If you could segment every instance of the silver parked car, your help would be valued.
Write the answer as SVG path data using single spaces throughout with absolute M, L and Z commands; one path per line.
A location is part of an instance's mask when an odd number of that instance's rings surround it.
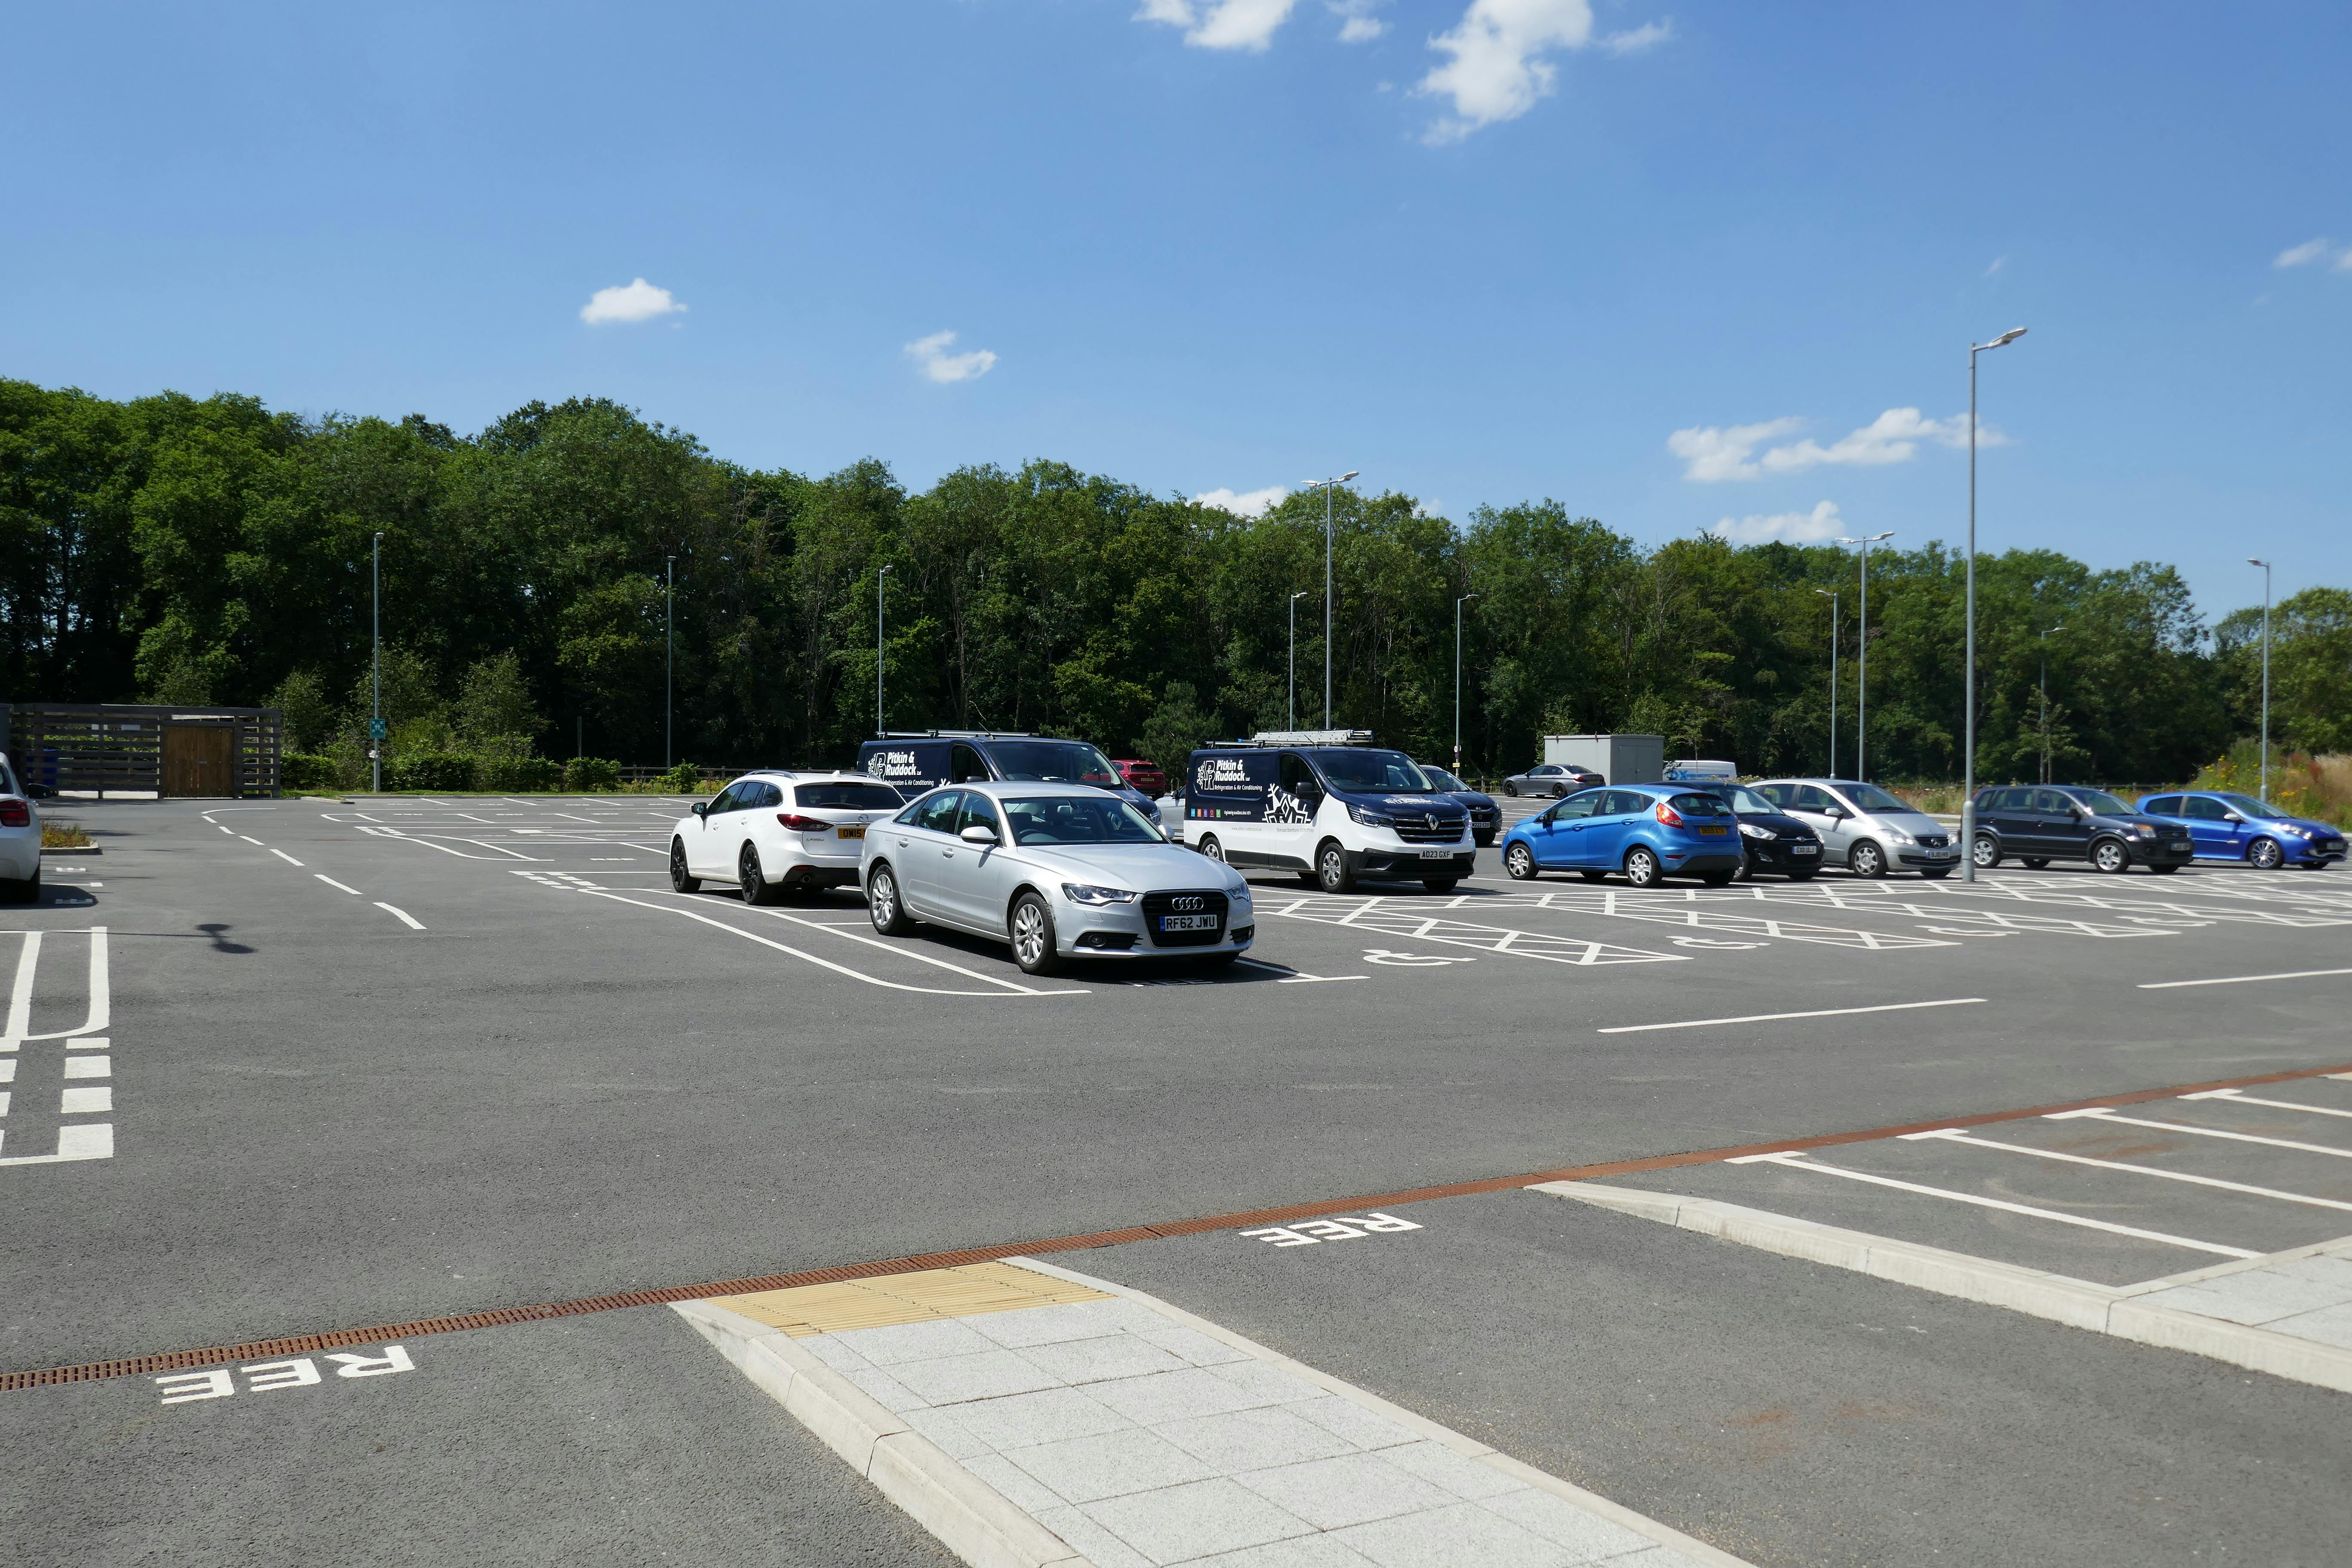
M 1502 793 L 1509 796 L 1527 795 L 1561 797 L 1585 788 L 1601 785 L 1608 782 L 1600 773 L 1570 765 L 1546 763 L 1535 765 L 1524 773 L 1507 777 L 1501 784 Z
M 882 935 L 903 936 L 922 921 L 1009 943 L 1022 970 L 1032 974 L 1051 973 L 1068 958 L 1192 957 L 1208 964 L 1228 964 L 1249 947 L 1255 932 L 1249 887 L 1237 871 L 1170 842 L 1155 823 L 1124 799 L 1094 787 L 1038 782 L 992 781 L 935 788 L 866 832 L 860 866 L 872 923 Z
M 1895 869 L 1914 870 L 1927 879 L 1944 879 L 1958 865 L 1958 851 L 1952 830 L 1875 785 L 1851 780 L 1822 779 L 1782 779 L 1758 783 L 1749 787 L 1790 816 L 1811 827 L 1822 841 L 1824 862 L 1844 866 L 1858 877 L 1879 878 Z

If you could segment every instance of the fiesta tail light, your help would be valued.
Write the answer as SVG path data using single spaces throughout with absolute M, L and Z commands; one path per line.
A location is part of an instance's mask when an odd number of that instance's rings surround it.
M 825 831 L 835 826 L 828 822 L 792 813 L 782 813 L 778 816 L 778 822 L 788 829 L 798 832 Z
M 27 804 L 22 799 L 9 798 L 0 801 L 0 826 L 19 827 L 29 826 L 31 818 Z
M 1654 808 L 1654 814 L 1657 820 L 1665 826 L 1678 827 L 1685 826 L 1684 819 L 1667 802 L 1660 801 Z

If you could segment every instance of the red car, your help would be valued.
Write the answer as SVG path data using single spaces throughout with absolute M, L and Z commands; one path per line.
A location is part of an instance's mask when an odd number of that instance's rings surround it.
M 1168 786 L 1166 776 L 1159 766 L 1148 761 L 1132 759 L 1112 759 L 1113 767 L 1127 784 L 1149 796 L 1157 798 L 1166 794 Z

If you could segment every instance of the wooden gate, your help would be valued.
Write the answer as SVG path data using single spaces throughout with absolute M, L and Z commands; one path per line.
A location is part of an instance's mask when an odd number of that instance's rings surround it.
M 163 730 L 162 795 L 166 797 L 226 797 L 235 794 L 235 731 L 230 726 L 216 724 L 167 724 Z

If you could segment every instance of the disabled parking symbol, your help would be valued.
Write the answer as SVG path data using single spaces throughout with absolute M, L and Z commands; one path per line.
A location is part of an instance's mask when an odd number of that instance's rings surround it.
M 1377 949 L 1366 951 L 1365 962 L 1382 965 L 1413 967 L 1434 967 L 1475 962 L 1475 958 L 1404 952 Z

